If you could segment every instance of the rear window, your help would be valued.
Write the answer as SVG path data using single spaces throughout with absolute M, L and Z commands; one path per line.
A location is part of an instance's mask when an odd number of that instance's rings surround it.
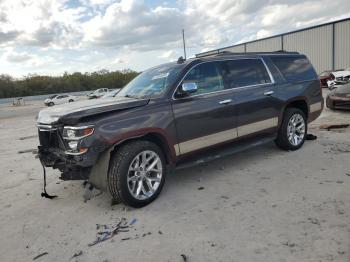
M 267 71 L 263 63 L 260 59 L 239 59 L 237 60 L 231 60 L 220 62 L 221 72 L 224 80 L 225 88 L 232 88 L 264 84 L 271 83 L 271 80 Z
M 306 57 L 271 57 L 271 59 L 278 68 L 285 78 L 286 80 L 296 82 L 294 81 L 299 81 L 312 80 L 317 78 L 316 72 L 315 71 L 311 64 Z

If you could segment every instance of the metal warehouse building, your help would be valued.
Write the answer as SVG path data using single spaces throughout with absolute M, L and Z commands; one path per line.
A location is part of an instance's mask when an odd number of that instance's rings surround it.
M 245 52 L 267 52 L 283 50 L 286 51 L 296 51 L 305 54 L 310 59 L 316 70 L 319 73 L 325 70 L 332 70 L 346 68 L 350 68 L 350 18 L 340 20 L 303 29 L 269 37 L 252 41 L 197 54 L 197 57 L 212 55 L 225 51 L 236 52 L 240 53 Z

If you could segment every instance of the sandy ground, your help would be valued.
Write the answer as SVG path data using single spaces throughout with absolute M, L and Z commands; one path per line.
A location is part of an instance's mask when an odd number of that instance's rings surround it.
M 41 198 L 42 176 L 41 166 L 32 153 L 17 153 L 36 148 L 38 142 L 34 116 L 42 106 L 38 103 L 21 107 L 0 106 L 1 179 L 0 190 L 0 247 L 1 261 L 32 261 L 34 257 L 45 252 L 49 253 L 34 261 L 184 261 L 184 254 L 187 261 L 239 261 L 243 262 L 324 261 L 350 261 L 350 157 L 350 128 L 334 131 L 320 131 L 318 125 L 325 123 L 350 123 L 350 112 L 332 112 L 326 109 L 318 120 L 312 123 L 310 132 L 318 136 L 317 141 L 307 141 L 301 150 L 294 152 L 284 152 L 270 144 L 198 167 L 179 171 L 169 175 L 162 193 L 156 201 L 143 209 L 134 209 L 119 205 L 111 206 L 109 199 L 104 193 L 85 203 L 81 199 L 84 191 L 79 181 L 60 182 L 57 171 L 48 170 L 48 191 L 58 195 L 58 199 L 50 200 Z M 89 247 L 96 237 L 96 224 L 114 225 L 123 217 L 128 220 L 137 219 L 130 231 L 118 234 L 111 240 Z M 81 252 L 80 256 L 72 259 L 73 254 Z

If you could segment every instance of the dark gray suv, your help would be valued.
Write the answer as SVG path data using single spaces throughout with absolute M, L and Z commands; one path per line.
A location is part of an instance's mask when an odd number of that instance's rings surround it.
M 63 180 L 81 179 L 88 180 L 95 187 L 109 192 L 114 199 L 135 207 L 141 207 L 153 201 L 160 193 L 169 170 L 212 159 L 219 155 L 224 155 L 273 139 L 280 148 L 287 150 L 297 150 L 303 145 L 307 132 L 307 124 L 319 116 L 323 108 L 323 101 L 320 82 L 316 73 L 306 56 L 297 53 L 278 52 L 272 53 L 223 54 L 214 56 L 184 60 L 155 67 L 143 72 L 120 91 L 115 97 L 94 101 L 83 101 L 42 110 L 37 118 L 40 139 L 39 156 L 44 166 L 60 169 Z

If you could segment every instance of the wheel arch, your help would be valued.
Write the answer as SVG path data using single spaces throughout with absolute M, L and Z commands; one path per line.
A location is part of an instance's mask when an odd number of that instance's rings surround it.
M 175 165 L 176 157 L 176 153 L 174 148 L 170 142 L 171 140 L 165 135 L 160 131 L 156 131 L 152 130 L 147 132 L 126 137 L 116 142 L 106 150 L 100 154 L 98 159 L 92 168 L 90 174 L 89 178 L 89 182 L 97 188 L 104 191 L 108 191 L 107 180 L 107 176 L 110 165 L 111 158 L 116 151 L 122 146 L 133 141 L 142 140 L 146 140 L 154 143 L 159 146 L 162 151 L 167 162 L 167 165 L 171 168 Z
M 118 150 L 118 148 L 124 145 L 133 141 L 140 140 L 144 140 L 152 142 L 158 146 L 159 146 L 162 151 L 167 162 L 167 164 L 172 165 L 175 161 L 175 157 L 176 155 L 175 150 L 173 146 L 171 146 L 170 139 L 168 138 L 163 134 L 159 132 L 155 131 L 151 131 L 146 133 L 126 138 L 116 143 L 112 146 L 111 154 L 116 151 Z
M 309 117 L 309 108 L 307 100 L 305 97 L 297 97 L 297 98 L 287 101 L 284 106 L 280 116 L 279 126 L 281 125 L 285 111 L 288 108 L 296 108 L 300 109 L 305 115 L 307 120 Z

